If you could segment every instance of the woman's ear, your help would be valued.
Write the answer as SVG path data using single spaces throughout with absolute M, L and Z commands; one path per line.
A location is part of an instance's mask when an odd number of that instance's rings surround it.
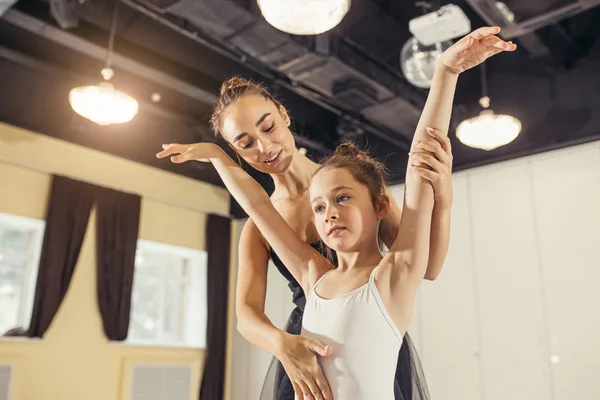
M 280 104 L 279 109 L 280 114 L 287 126 L 290 126 L 291 124 L 291 120 L 287 112 L 286 108 L 282 105 L 281 106 Z

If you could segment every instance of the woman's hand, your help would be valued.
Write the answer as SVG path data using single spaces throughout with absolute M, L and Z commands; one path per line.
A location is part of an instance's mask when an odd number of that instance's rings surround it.
M 170 156 L 173 163 L 182 163 L 195 160 L 196 161 L 209 162 L 211 158 L 218 157 L 223 151 L 219 146 L 213 143 L 204 143 L 187 144 L 162 144 L 163 150 L 156 155 L 160 159 Z
M 413 152 L 409 153 L 409 165 L 418 175 L 431 182 L 434 192 L 434 207 L 444 206 L 442 207 L 451 206 L 453 198 L 452 181 L 451 179 L 453 158 L 451 144 L 448 136 L 438 130 L 430 128 L 425 128 L 431 139 L 424 141 L 420 141 L 415 144 Z
M 332 350 L 330 346 L 325 346 L 316 340 L 300 335 L 293 335 L 285 333 L 281 342 L 279 350 L 275 354 L 282 364 L 294 388 L 294 390 L 299 399 L 314 400 L 334 400 L 329 385 L 324 375 L 318 360 L 317 355 L 325 357 L 331 355 Z
M 472 32 L 455 43 L 444 52 L 440 58 L 438 65 L 444 67 L 453 73 L 459 74 L 482 63 L 490 57 L 503 51 L 512 51 L 516 50 L 516 44 L 510 42 L 506 42 L 496 36 L 501 30 L 499 27 L 482 27 Z

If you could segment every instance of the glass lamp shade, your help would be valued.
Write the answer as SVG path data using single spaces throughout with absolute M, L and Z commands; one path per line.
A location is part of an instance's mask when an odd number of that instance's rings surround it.
M 468 119 L 460 123 L 456 130 L 456 135 L 459 140 L 467 146 L 488 151 L 507 144 L 515 140 L 520 133 L 522 128 L 521 122 L 516 118 L 509 115 L 496 114 L 490 109 L 485 109 L 478 116 Z
M 128 122 L 132 120 L 138 112 L 139 106 L 138 102 L 132 97 L 120 91 L 116 90 L 112 84 L 108 82 L 102 82 L 96 85 L 76 87 L 71 90 L 69 96 L 69 101 L 74 111 L 78 114 L 100 125 L 118 124 Z
M 266 21 L 274 27 L 284 32 L 296 35 L 316 35 L 327 31 L 339 24 L 350 9 L 350 0 L 258 0 L 258 5 Z

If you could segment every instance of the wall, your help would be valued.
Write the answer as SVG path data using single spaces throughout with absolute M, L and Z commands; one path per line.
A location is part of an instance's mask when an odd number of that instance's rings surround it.
M 453 207 L 450 251 L 441 276 L 437 281 L 423 283 L 419 295 L 416 337 L 432 397 L 450 400 L 500 399 L 545 400 L 600 399 L 600 387 L 593 373 L 600 370 L 600 314 L 596 311 L 600 300 L 597 284 L 600 280 L 600 260 L 597 251 L 600 235 L 600 141 L 458 173 L 453 176 L 455 198 Z M 395 198 L 401 198 L 402 186 L 394 189 Z
M 198 249 L 204 249 L 205 213 L 227 214 L 229 209 L 229 194 L 223 189 L 219 188 L 82 147 L 5 125 L 0 124 L 0 212 L 44 219 L 51 178 L 49 173 L 57 173 L 96 184 L 143 195 L 140 229 L 140 238 Z M 95 220 L 92 214 L 76 269 L 65 299 L 44 339 L 39 341 L 12 339 L 0 339 L 0 361 L 17 360 L 18 378 L 21 383 L 16 400 L 98 400 L 119 399 L 123 389 L 122 370 L 124 365 L 132 360 L 172 363 L 177 362 L 188 363 L 194 366 L 195 386 L 199 386 L 204 351 L 197 349 L 137 347 L 109 343 L 103 335 L 100 316 L 97 310 L 95 266 Z

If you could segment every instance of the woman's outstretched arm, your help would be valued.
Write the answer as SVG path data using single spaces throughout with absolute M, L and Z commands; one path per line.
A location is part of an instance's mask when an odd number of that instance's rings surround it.
M 334 266 L 317 251 L 298 237 L 275 208 L 264 189 L 217 145 L 213 143 L 198 143 L 191 145 L 166 145 L 164 150 L 156 156 L 160 158 L 171 156 L 171 160 L 176 163 L 180 163 L 191 160 L 210 161 L 216 169 L 228 190 L 252 220 L 264 238 L 275 251 L 306 293 L 322 274 Z

